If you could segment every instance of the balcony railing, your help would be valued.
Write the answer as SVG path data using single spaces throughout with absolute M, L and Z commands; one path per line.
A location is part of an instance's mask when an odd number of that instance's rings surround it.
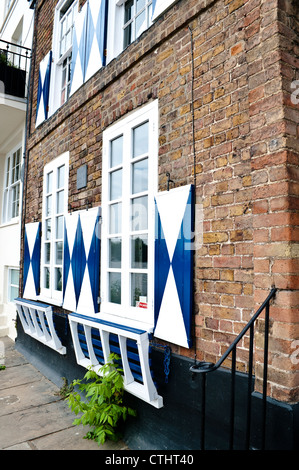
M 27 92 L 28 74 L 30 66 L 31 52 L 29 48 L 8 42 L 0 39 L 0 93 L 20 98 L 27 98 Z

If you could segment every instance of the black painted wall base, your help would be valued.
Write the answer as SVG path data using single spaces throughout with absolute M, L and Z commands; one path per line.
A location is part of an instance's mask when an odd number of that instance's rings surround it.
M 163 397 L 164 405 L 162 409 L 157 409 L 129 394 L 125 394 L 128 404 L 137 410 L 138 414 L 136 418 L 131 418 L 126 422 L 124 439 L 131 450 L 200 450 L 201 402 L 201 376 L 197 374 L 193 376 L 189 370 L 193 362 L 186 358 L 172 354 L 170 364 L 170 373 L 166 384 L 163 361 L 164 357 L 163 352 L 152 350 L 152 362 L 159 395 Z M 62 377 L 66 378 L 69 384 L 73 379 L 82 379 L 86 370 L 77 364 L 67 320 L 63 315 L 57 315 L 55 319 L 57 331 L 63 344 L 67 349 L 67 354 L 62 356 L 24 333 L 18 321 L 18 336 L 16 340 L 16 347 L 34 366 L 59 387 L 63 385 Z M 223 368 L 207 375 L 206 436 L 206 449 L 215 450 L 225 450 L 229 448 L 230 384 L 230 373 Z M 287 404 L 269 399 L 267 405 L 266 444 L 265 448 L 269 450 L 299 450 L 299 404 Z M 247 378 L 246 374 L 236 374 L 236 383 L 235 424 L 234 449 L 242 449 L 245 441 L 244 423 L 246 422 Z M 252 407 L 252 420 L 251 449 L 259 449 L 261 442 L 261 396 L 253 392 Z

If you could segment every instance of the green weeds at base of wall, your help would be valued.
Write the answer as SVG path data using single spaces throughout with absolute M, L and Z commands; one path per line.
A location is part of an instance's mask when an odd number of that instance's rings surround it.
M 94 440 L 100 445 L 104 443 L 107 439 L 117 441 L 122 437 L 120 428 L 122 423 L 126 420 L 128 416 L 136 416 L 136 411 L 124 405 L 123 400 L 124 394 L 124 390 L 122 370 L 117 363 L 120 358 L 114 354 L 109 355 L 108 362 L 101 367 L 99 371 L 99 375 L 90 368 L 82 380 L 73 380 L 72 387 L 78 386 L 80 391 L 84 394 L 86 401 L 83 400 L 79 392 L 73 391 L 67 396 L 68 405 L 76 415 L 82 413 L 81 417 L 74 420 L 74 424 L 92 427 L 83 438 Z

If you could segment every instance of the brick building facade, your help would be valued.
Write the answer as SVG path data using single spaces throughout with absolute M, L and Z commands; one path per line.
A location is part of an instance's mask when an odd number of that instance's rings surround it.
M 192 344 L 188 347 L 169 341 L 173 356 L 191 366 L 194 360 L 216 362 L 243 328 L 274 286 L 278 289 L 271 305 L 268 378 L 268 396 L 277 403 L 297 404 L 299 396 L 298 366 L 299 308 L 298 153 L 299 111 L 296 91 L 299 87 L 298 62 L 299 9 L 295 0 L 197 0 L 168 2 L 168 7 L 143 32 L 118 54 L 110 53 L 111 1 L 108 8 L 106 62 L 60 106 L 51 105 L 51 85 L 49 101 L 49 115 L 36 127 L 40 62 L 53 48 L 54 13 L 57 0 L 38 0 L 35 7 L 34 57 L 32 64 L 31 95 L 29 104 L 23 220 L 23 241 L 26 225 L 43 220 L 44 167 L 59 156 L 68 153 L 69 165 L 67 209 L 69 213 L 102 206 L 103 163 L 104 148 L 103 135 L 112 126 L 152 103 L 158 103 L 158 126 L 157 185 L 158 191 L 195 185 L 196 220 L 191 327 Z M 256 336 L 256 391 L 261 389 L 263 345 L 262 336 L 263 320 L 259 318 Z M 237 369 L 241 372 L 248 372 L 247 337 L 237 353 Z M 78 170 L 83 167 L 86 171 L 86 184 L 78 185 Z M 178 374 L 178 386 L 182 385 L 174 360 L 170 376 Z M 55 309 L 66 316 L 71 312 L 53 303 Z M 152 416 L 153 423 L 160 423 L 156 411 Z M 51 80 L 57 57 L 52 59 Z M 79 1 L 79 9 L 83 10 L 85 2 Z M 172 394 L 170 385 L 165 395 Z M 20 343 L 28 341 L 21 335 Z

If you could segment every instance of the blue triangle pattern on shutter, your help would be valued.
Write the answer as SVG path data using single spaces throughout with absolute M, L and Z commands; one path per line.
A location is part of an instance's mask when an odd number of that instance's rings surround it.
M 76 302 L 77 307 L 80 294 L 81 288 L 84 272 L 86 265 L 86 261 L 85 252 L 83 248 L 83 243 L 81 223 L 80 217 L 79 215 L 78 220 L 76 234 L 71 261 L 71 266 L 73 277 Z
M 72 56 L 71 71 L 70 94 L 72 94 L 84 83 L 85 75 L 85 55 L 86 39 L 87 17 L 87 4 L 84 4 L 81 11 L 77 15 L 74 23 L 73 34 Z
M 192 288 L 193 282 L 193 239 L 194 229 L 193 212 L 194 208 L 193 191 L 190 190 L 186 208 L 180 230 L 180 235 L 178 238 L 172 261 L 172 266 L 178 294 L 183 315 L 183 318 L 187 335 L 188 344 L 191 345 L 191 326 L 193 302 Z
M 100 208 L 85 210 L 66 216 L 65 231 L 64 254 L 63 301 L 63 306 L 65 309 L 79 313 L 92 314 L 98 311 L 99 278 L 100 260 L 100 238 L 99 234 Z
M 156 223 L 155 246 L 155 309 L 154 307 L 155 314 L 155 325 L 158 318 L 166 283 L 170 267 L 170 260 L 168 252 L 160 216 L 157 206 L 157 202 L 155 200 L 155 219 Z
M 72 257 L 76 239 L 77 225 L 78 221 L 78 214 L 74 213 L 73 214 L 69 214 L 65 217 L 64 230 L 64 246 L 63 269 L 63 306 L 66 310 L 75 311 L 76 309 L 76 297 L 74 284 L 73 271 L 71 264 Z
M 95 229 L 94 229 L 88 257 L 87 262 L 88 269 L 89 273 L 89 276 L 92 281 L 92 294 L 94 307 L 94 311 L 97 312 L 98 308 L 99 279 L 100 242 L 100 216 L 98 213 L 95 223 Z
M 102 0 L 100 9 L 99 14 L 97 19 L 96 30 L 96 36 L 100 53 L 102 58 L 102 65 L 106 65 L 106 57 L 105 53 L 107 37 L 106 30 L 107 32 L 107 23 L 108 17 L 107 13 L 108 8 L 107 5 L 107 0 Z
M 71 79 L 70 94 L 73 94 L 76 90 L 105 64 L 105 53 L 107 37 L 107 22 L 108 0 L 89 0 L 83 6 L 74 23 L 71 73 Z
M 41 242 L 41 222 L 36 222 L 34 223 L 25 224 L 24 250 L 24 255 L 23 266 L 24 270 L 23 275 L 23 297 L 34 300 L 39 293 L 40 285 L 40 264 Z
M 158 213 L 156 217 L 155 266 L 155 323 L 154 336 L 187 348 L 191 345 L 192 306 L 193 300 L 193 261 L 194 205 L 193 186 L 189 185 L 158 194 L 156 198 L 156 209 Z
M 105 65 L 106 34 L 107 24 L 107 0 L 88 0 L 87 29 L 85 59 L 85 81 L 89 79 L 95 72 Z
M 49 91 L 50 84 L 50 80 L 52 57 L 52 51 L 49 52 L 40 63 L 39 71 L 38 90 L 37 98 L 36 121 L 36 127 L 44 121 L 48 116 Z

